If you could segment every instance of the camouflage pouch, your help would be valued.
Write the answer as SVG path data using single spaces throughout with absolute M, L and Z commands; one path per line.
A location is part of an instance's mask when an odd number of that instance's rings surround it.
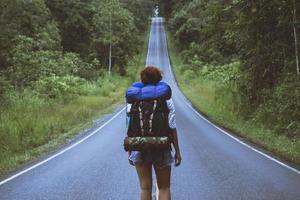
M 164 137 L 125 137 L 124 142 L 124 147 L 125 151 L 141 151 L 155 149 L 166 149 L 170 148 L 170 139 L 166 136 L 162 136 Z

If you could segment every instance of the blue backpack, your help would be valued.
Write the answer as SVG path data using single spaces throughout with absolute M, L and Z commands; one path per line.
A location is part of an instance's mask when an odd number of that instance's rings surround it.
M 170 130 L 168 123 L 168 118 L 169 110 L 167 106 L 166 100 L 170 99 L 172 94 L 170 86 L 166 82 L 161 81 L 155 85 L 151 84 L 144 85 L 143 83 L 138 82 L 133 84 L 126 92 L 126 101 L 131 104 L 131 108 L 129 112 L 129 120 L 127 132 L 127 137 L 151 136 L 149 137 L 158 136 L 169 136 Z

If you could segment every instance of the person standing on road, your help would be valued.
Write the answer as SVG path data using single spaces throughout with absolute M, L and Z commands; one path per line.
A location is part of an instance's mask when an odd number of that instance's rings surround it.
M 140 72 L 141 83 L 135 84 L 132 90 L 127 90 L 126 98 L 127 97 L 133 94 L 139 101 L 135 99 L 127 108 L 127 113 L 134 113 L 134 109 L 140 111 L 139 114 L 135 114 L 141 118 L 136 119 L 138 120 L 130 119 L 134 122 L 129 123 L 129 126 L 139 126 L 139 130 L 145 128 L 142 132 L 146 131 L 147 124 L 145 121 L 146 117 L 141 115 L 142 109 L 133 105 L 139 105 L 141 98 L 145 99 L 148 94 L 151 98 L 151 99 L 159 97 L 158 99 L 163 99 L 164 95 L 168 97 L 161 103 L 167 107 L 167 114 L 166 123 L 168 127 L 168 138 L 170 138 L 170 148 L 160 149 L 153 149 L 149 151 L 143 150 L 135 150 L 127 149 L 129 163 L 135 167 L 139 178 L 140 188 L 140 196 L 141 200 L 152 200 L 152 167 L 153 165 L 156 176 L 159 196 L 158 195 L 159 200 L 170 200 L 171 198 L 170 186 L 171 172 L 171 165 L 179 166 L 182 160 L 179 145 L 177 134 L 175 116 L 175 108 L 171 96 L 171 88 L 164 82 L 162 82 L 162 73 L 157 67 L 149 66 L 144 69 Z M 153 122 L 153 133 L 156 125 L 154 117 L 150 121 L 150 135 L 151 133 L 151 126 Z M 160 108 L 159 105 L 154 104 L 153 113 Z M 171 143 L 175 150 L 175 154 L 173 157 L 172 152 Z M 169 96 L 164 94 L 169 92 Z M 145 143 L 140 145 L 146 145 Z M 157 95 L 153 97 L 152 95 Z M 152 103 L 150 107 L 152 108 Z M 134 124 L 131 123 L 138 123 Z

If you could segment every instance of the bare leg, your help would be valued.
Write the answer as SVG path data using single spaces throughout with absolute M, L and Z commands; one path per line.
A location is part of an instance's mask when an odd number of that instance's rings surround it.
M 171 200 L 170 185 L 171 167 L 172 166 L 167 166 L 162 168 L 154 167 L 157 179 L 157 183 L 159 191 L 159 195 L 158 199 L 161 200 Z
M 140 184 L 141 194 L 140 193 L 141 200 L 151 200 L 152 198 L 152 164 L 144 163 L 142 164 L 140 164 L 136 165 L 136 169 L 138 174 Z

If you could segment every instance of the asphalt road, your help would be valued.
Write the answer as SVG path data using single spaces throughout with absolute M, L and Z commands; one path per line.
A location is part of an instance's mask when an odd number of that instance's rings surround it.
M 173 99 L 175 103 L 178 134 L 183 158 L 181 166 L 172 168 L 171 190 L 173 199 L 184 200 L 219 200 L 223 199 L 230 200 L 262 199 L 275 200 L 300 200 L 300 172 L 236 139 L 230 136 L 206 120 L 194 111 L 179 90 L 174 80 L 170 65 L 165 34 L 162 19 L 153 17 L 146 64 L 159 66 L 164 71 L 164 79 L 171 85 L 173 92 Z M 134 168 L 128 164 L 127 155 L 124 151 L 122 144 L 126 129 L 124 108 L 108 116 L 95 128 L 75 142 L 20 170 L 11 175 L 0 180 L 0 200 L 40 200 L 44 199 L 59 200 L 88 200 L 92 199 L 99 200 L 130 200 L 139 199 L 138 179 Z

